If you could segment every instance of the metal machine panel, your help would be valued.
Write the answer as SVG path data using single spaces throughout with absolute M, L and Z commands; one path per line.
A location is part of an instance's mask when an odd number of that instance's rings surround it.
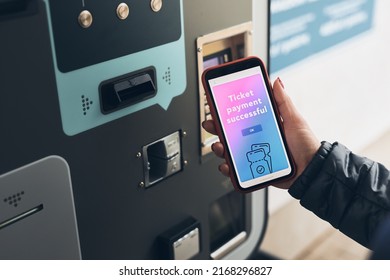
M 169 36 L 148 45 L 141 47 L 126 47 L 128 53 L 124 54 L 122 49 L 98 48 L 98 37 L 88 37 L 89 51 L 99 53 L 99 60 L 92 55 L 84 60 L 72 60 L 69 54 L 64 54 L 66 66 L 58 68 L 57 49 L 59 43 L 62 49 L 77 42 L 70 40 L 57 41 L 56 32 L 64 33 L 51 22 L 55 12 L 47 4 L 59 1 L 43 0 L 17 0 L 28 4 L 5 11 L 0 6 L 0 80 L 0 168 L 1 175 L 52 155 L 58 155 L 69 165 L 82 259 L 150 259 L 179 258 L 208 259 L 215 250 L 210 243 L 216 238 L 212 216 L 221 219 L 222 229 L 229 229 L 221 235 L 224 241 L 219 243 L 218 258 L 246 259 L 257 249 L 266 225 L 266 191 L 245 195 L 234 192 L 230 181 L 218 172 L 217 167 L 220 162 L 212 153 L 202 154 L 199 103 L 199 93 L 196 40 L 201 36 L 250 22 L 252 18 L 252 0 L 237 1 L 231 0 L 205 0 L 163 1 L 161 11 L 155 1 L 125 1 L 130 9 L 127 19 L 121 20 L 112 1 L 64 1 L 78 4 L 80 9 L 73 13 L 64 8 L 62 17 L 69 17 L 72 26 L 84 33 L 98 29 L 101 35 L 107 35 L 99 22 L 100 11 L 114 14 L 106 24 L 126 24 L 127 20 L 137 19 L 135 26 L 147 28 L 163 26 L 157 17 L 167 7 L 180 7 L 180 29 L 180 37 Z M 99 86 L 108 84 L 120 98 L 137 91 L 132 85 L 136 80 L 146 83 L 145 89 L 157 88 L 156 95 L 137 103 L 132 101 L 110 112 L 102 113 Z M 87 5 L 97 5 L 97 10 L 87 7 L 94 18 L 89 28 L 80 27 L 79 15 L 83 11 L 82 2 Z M 151 17 L 136 17 L 136 7 L 142 4 L 144 11 L 151 11 Z M 268 45 L 267 36 L 262 36 L 259 46 L 265 50 Z M 152 172 L 155 179 L 150 180 L 150 168 L 161 168 Z M 268 13 L 268 5 L 261 13 L 263 19 Z M 88 26 L 88 14 L 80 21 Z M 238 230 L 230 231 L 232 224 L 240 225 Z M 239 209 L 239 215 L 228 214 L 234 209 Z M 173 20 L 177 23 L 178 9 L 172 9 L 176 16 Z M 161 239 L 171 242 L 166 247 Z M 262 29 L 267 30 L 268 25 L 262 25 Z M 150 163 L 149 157 L 157 160 Z M 169 238 L 162 238 L 168 232 Z M 106 9 L 110 4 L 114 9 Z

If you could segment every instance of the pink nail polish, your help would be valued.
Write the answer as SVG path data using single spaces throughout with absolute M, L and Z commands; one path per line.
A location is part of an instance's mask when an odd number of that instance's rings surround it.
M 278 77 L 278 81 L 282 87 L 284 89 L 285 89 L 284 85 L 281 79 L 279 78 L 281 77 Z

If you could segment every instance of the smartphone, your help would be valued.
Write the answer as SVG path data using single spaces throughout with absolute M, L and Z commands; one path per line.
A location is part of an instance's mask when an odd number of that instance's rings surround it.
M 205 89 L 208 102 L 220 141 L 225 145 L 225 157 L 230 169 L 230 176 L 234 186 L 238 191 L 249 192 L 268 186 L 276 182 L 290 178 L 295 174 L 295 167 L 292 156 L 288 149 L 285 139 L 282 123 L 273 95 L 267 72 L 263 62 L 258 57 L 249 57 L 206 69 L 202 76 L 202 82 Z

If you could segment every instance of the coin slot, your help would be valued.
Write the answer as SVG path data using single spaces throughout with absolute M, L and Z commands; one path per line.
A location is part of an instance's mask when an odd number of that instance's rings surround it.
M 148 187 L 168 177 L 181 171 L 183 167 L 182 164 L 182 159 L 180 131 L 174 133 L 147 145 L 143 147 L 144 162 L 145 168 L 144 167 L 145 173 L 144 175 L 145 179 L 145 187 Z

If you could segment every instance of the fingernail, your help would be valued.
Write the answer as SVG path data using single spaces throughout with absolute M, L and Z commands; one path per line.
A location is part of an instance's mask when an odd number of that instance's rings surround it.
M 280 85 L 281 85 L 284 90 L 285 88 L 285 87 L 281 79 L 279 78 L 281 77 L 278 77 L 278 81 Z
M 211 149 L 214 153 L 214 147 L 215 143 L 214 142 L 211 146 Z

